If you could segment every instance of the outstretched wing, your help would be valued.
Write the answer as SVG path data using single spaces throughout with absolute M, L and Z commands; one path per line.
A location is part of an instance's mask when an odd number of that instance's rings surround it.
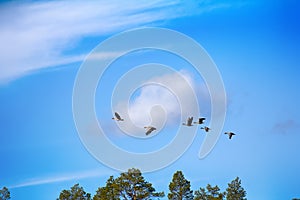
M 188 125 L 192 125 L 193 117 L 189 117 L 187 123 Z
M 115 116 L 118 120 L 122 120 L 121 119 L 120 115 L 116 112 L 115 111 Z
M 153 131 L 150 129 L 148 129 L 146 133 L 146 135 L 148 135 Z
M 199 124 L 203 124 L 205 119 L 207 118 L 199 118 Z
M 226 132 L 223 134 L 227 134 L 229 137 L 230 140 L 234 134 L 235 136 L 236 134 L 232 132 Z
M 154 127 L 151 127 L 147 128 L 146 136 L 147 135 L 148 135 L 153 131 L 157 129 Z
M 231 132 L 230 131 L 229 138 L 230 139 L 231 139 L 233 135 L 237 135 L 235 133 Z

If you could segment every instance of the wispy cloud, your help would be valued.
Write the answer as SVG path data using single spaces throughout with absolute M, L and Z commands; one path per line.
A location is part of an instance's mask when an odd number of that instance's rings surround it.
M 0 81 L 12 79 L 21 76 L 38 69 L 64 64 L 81 61 L 85 57 L 81 54 L 89 53 L 82 50 L 77 46 L 79 41 L 84 37 L 105 35 L 135 27 L 147 25 L 155 23 L 162 23 L 166 20 L 191 15 L 197 14 L 219 8 L 224 7 L 224 3 L 217 1 L 208 1 L 206 0 L 188 3 L 183 1 L 161 0 L 148 1 L 144 0 L 138 1 L 130 0 L 125 3 L 115 0 L 111 1 L 44 1 L 40 2 L 36 1 L 27 1 L 24 3 L 14 2 L 4 3 L 0 4 L 0 10 L 1 14 L 0 19 L 0 44 L 1 42 L 0 53 L 1 57 L 0 62 Z M 72 49 L 73 54 L 65 54 Z M 77 52 L 81 51 L 79 56 Z
M 90 170 L 91 171 L 86 171 L 71 173 L 56 175 L 48 177 L 44 177 L 34 178 L 26 180 L 23 182 L 9 186 L 10 189 L 15 188 L 17 188 L 31 186 L 46 184 L 62 182 L 66 181 L 77 180 L 88 178 L 96 177 L 107 176 L 112 174 L 112 171 L 108 171 Z
M 76 47 L 76 43 L 82 38 L 86 36 L 99 35 L 104 35 L 113 32 L 169 18 L 172 16 L 171 9 L 177 2 L 169 1 L 154 1 L 150 3 L 146 1 L 141 1 L 138 3 L 135 1 L 129 1 L 122 6 L 119 1 L 88 1 L 77 1 L 73 2 L 69 1 L 51 1 L 47 2 L 29 2 L 17 4 L 17 2 L 2 4 L 1 9 L 0 23 L 1 27 L 0 32 L 0 41 L 1 45 L 0 52 L 1 57 L 0 62 L 1 71 L 0 80 L 17 77 L 37 69 L 64 64 L 68 61 L 68 63 L 76 62 L 82 60 L 83 56 L 73 55 L 64 55 L 64 52 Z
M 272 129 L 272 132 L 284 134 L 289 133 L 294 130 L 298 127 L 299 127 L 299 125 L 295 120 L 291 119 L 286 119 L 288 120 L 285 120 L 275 123 Z

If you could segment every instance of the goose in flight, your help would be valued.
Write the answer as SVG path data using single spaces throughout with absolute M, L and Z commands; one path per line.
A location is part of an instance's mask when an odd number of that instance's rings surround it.
M 206 119 L 207 118 L 202 117 L 200 118 L 199 119 L 199 120 L 193 123 L 196 124 L 203 124 Z
M 146 130 L 146 135 L 148 135 L 152 132 L 156 130 L 156 128 L 152 126 L 147 126 L 143 128 L 147 129 Z
M 203 129 L 207 132 L 212 129 L 208 128 L 210 127 L 204 126 L 206 127 L 201 127 L 201 129 Z
M 182 123 L 182 125 L 189 126 L 194 126 L 192 125 L 193 117 L 188 117 L 187 122 L 188 123 Z
M 119 121 L 124 121 L 124 119 L 122 119 L 120 115 L 116 112 L 115 113 L 115 117 L 111 118 L 114 120 Z
M 227 134 L 229 137 L 230 140 L 234 134 L 235 136 L 236 134 L 232 132 L 226 132 L 223 134 Z

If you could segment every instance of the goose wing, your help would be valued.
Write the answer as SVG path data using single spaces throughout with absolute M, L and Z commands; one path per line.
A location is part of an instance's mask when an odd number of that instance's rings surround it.
M 155 130 L 157 129 L 154 127 L 147 127 L 147 130 L 146 135 L 148 135 Z
M 230 131 L 229 138 L 230 139 L 231 139 L 233 135 L 237 135 L 235 133 L 231 132 Z
M 234 134 L 235 136 L 236 134 L 232 132 L 226 132 L 223 134 L 227 134 L 229 137 L 230 140 Z
M 147 135 L 148 135 L 153 131 L 151 129 L 147 129 L 146 134 Z
M 192 125 L 193 117 L 189 117 L 187 121 L 187 123 L 190 127 Z
M 205 119 L 207 118 L 199 118 L 199 124 L 203 124 Z
M 118 120 L 122 120 L 121 119 L 120 115 L 116 112 L 115 111 L 115 116 Z
M 211 129 L 209 127 L 205 126 L 205 131 L 207 132 Z

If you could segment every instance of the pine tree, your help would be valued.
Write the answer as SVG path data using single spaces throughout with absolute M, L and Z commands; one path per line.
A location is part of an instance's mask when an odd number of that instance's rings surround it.
M 194 200 L 223 200 L 225 194 L 221 192 L 220 193 L 220 189 L 217 185 L 213 187 L 209 184 L 206 186 L 206 190 L 205 188 L 200 188 L 199 190 L 195 191 L 195 196 Z
M 193 191 L 189 188 L 191 187 L 190 182 L 191 181 L 186 180 L 182 172 L 180 171 L 178 171 L 174 173 L 172 181 L 169 185 L 169 190 L 168 199 L 173 200 L 189 200 L 193 199 Z
M 145 180 L 140 171 L 140 170 L 132 168 L 127 171 L 129 172 L 121 173 L 120 176 L 115 181 L 119 188 L 119 193 L 120 197 L 124 199 L 139 200 L 147 200 L 152 198 L 153 197 L 163 197 L 165 196 L 163 192 L 155 192 L 155 190 L 152 186 L 152 184 L 146 181 Z
M 94 197 L 93 196 L 93 200 L 101 200 L 105 199 L 114 200 L 120 200 L 119 195 L 120 197 L 120 190 L 119 186 L 116 182 L 113 176 L 110 176 L 106 183 L 106 186 L 98 188 Z
M 238 176 L 237 178 L 232 181 L 232 182 L 228 184 L 228 188 L 226 190 L 226 199 L 229 200 L 244 200 L 248 199 L 244 197 L 246 197 L 246 192 L 242 186 L 241 185 L 241 181 Z
M 9 188 L 3 187 L 4 188 L 0 189 L 0 200 L 6 200 L 10 199 L 10 193 L 8 189 Z
M 91 196 L 90 194 L 85 192 L 83 188 L 78 185 L 80 184 L 76 184 L 70 188 L 72 189 L 70 190 L 63 190 L 60 194 L 58 199 L 56 200 L 91 200 Z

